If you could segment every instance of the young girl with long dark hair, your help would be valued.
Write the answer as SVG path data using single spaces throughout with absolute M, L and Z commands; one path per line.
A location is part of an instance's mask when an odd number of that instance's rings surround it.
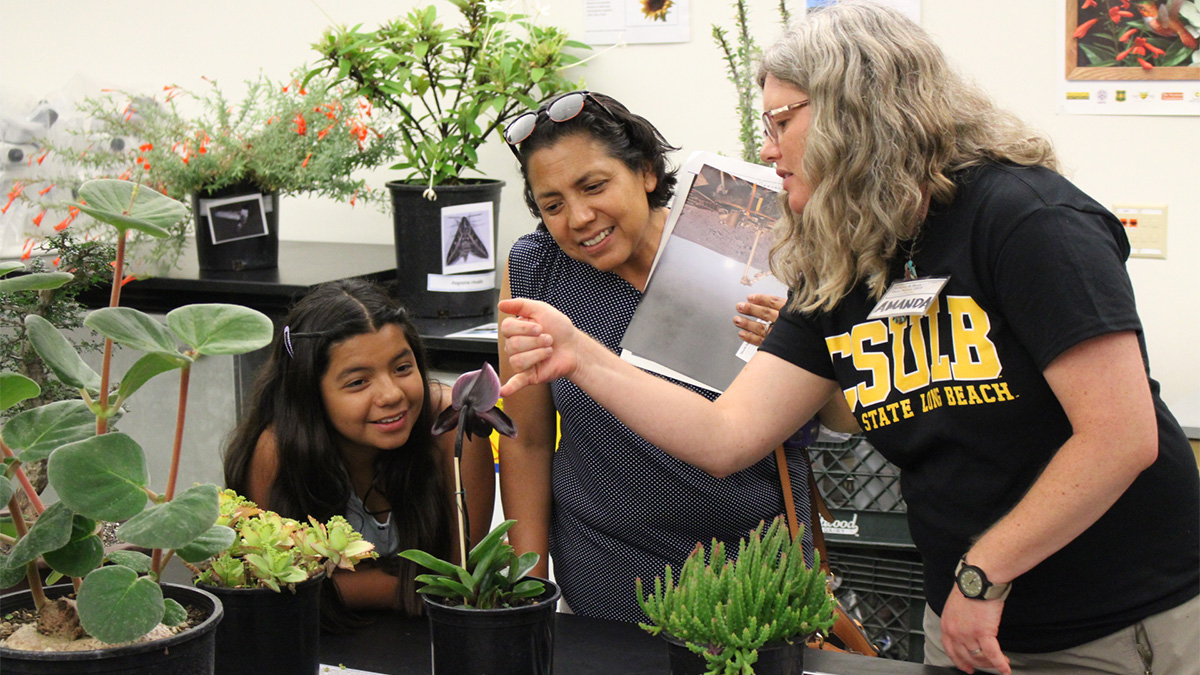
M 437 414 L 451 404 L 450 386 L 429 380 L 425 352 L 417 330 L 404 309 L 378 285 L 360 280 L 343 280 L 316 287 L 292 309 L 257 382 L 245 416 L 232 435 L 224 460 L 226 486 L 284 516 L 301 520 L 311 515 L 322 521 L 341 514 L 375 546 L 380 560 L 351 572 L 337 571 L 329 582 L 323 622 L 331 629 L 350 620 L 343 610 L 392 608 L 413 615 L 422 611 L 413 578 L 423 570 L 395 553 L 415 547 L 445 559 L 458 559 L 453 474 L 454 432 L 433 436 L 431 430 Z M 494 495 L 494 468 L 488 438 L 466 441 L 461 464 L 473 541 L 479 541 L 489 529 Z

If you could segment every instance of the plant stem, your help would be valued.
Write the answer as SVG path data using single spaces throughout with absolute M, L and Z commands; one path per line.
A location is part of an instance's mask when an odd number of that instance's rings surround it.
M 456 429 L 454 466 L 455 478 L 455 503 L 459 536 L 460 556 L 460 565 L 465 568 L 469 551 L 467 547 L 466 503 L 461 476 L 461 457 L 462 453 L 464 428 L 466 424 L 466 407 L 459 412 L 459 421 Z
M 26 574 L 31 594 L 34 600 L 36 609 L 40 611 L 47 601 L 43 590 L 41 577 L 35 560 L 28 563 L 26 567 Z M 9 509 L 19 540 L 27 535 L 28 529 L 15 495 L 9 501 Z
M 13 464 L 14 472 L 22 486 L 29 500 L 39 515 L 45 511 L 45 507 L 40 498 L 36 490 L 25 474 L 19 462 Z M 15 459 L 15 455 L 11 449 L 0 439 L 0 449 L 5 457 L 11 458 Z
M 112 287 L 110 297 L 110 307 L 114 308 L 119 306 L 121 283 L 123 276 L 123 270 L 126 244 L 127 230 L 121 230 L 117 239 L 116 256 L 114 266 Z M 109 402 L 108 390 L 109 386 L 113 344 L 111 339 L 105 339 L 101 373 L 100 398 L 99 402 L 101 411 L 107 411 Z M 97 435 L 107 433 L 108 416 L 102 415 L 97 417 Z
M 170 502 L 174 497 L 181 458 L 181 453 L 189 385 L 190 381 L 190 362 L 180 370 L 180 386 L 178 400 L 176 427 L 169 475 L 163 502 Z M 152 557 L 152 571 L 156 576 L 161 574 L 163 568 L 170 557 L 170 552 L 164 558 L 162 549 L 154 549 Z

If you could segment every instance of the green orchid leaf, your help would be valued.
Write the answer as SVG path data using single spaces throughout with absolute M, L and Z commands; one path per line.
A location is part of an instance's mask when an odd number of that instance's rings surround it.
M 25 317 L 27 336 L 35 350 L 58 379 L 67 385 L 77 389 L 85 389 L 92 392 L 99 392 L 101 376 L 90 368 L 77 353 L 73 345 L 48 321 L 40 316 L 31 314 Z
M 145 488 L 150 480 L 142 448 L 130 436 L 115 432 L 89 438 L 62 446 L 50 455 L 47 467 L 48 480 L 58 494 L 61 501 L 77 513 L 102 521 L 123 521 L 142 512 L 148 500 Z
M 174 337 L 167 328 L 150 316 L 138 310 L 125 307 L 111 307 L 97 310 L 89 314 L 83 323 L 116 343 L 144 352 L 156 352 L 174 355 L 178 352 L 177 343 Z
M 399 555 L 439 574 L 452 577 L 457 577 L 460 567 L 447 562 L 418 549 L 411 549 L 400 553 Z
M 418 575 L 414 580 L 425 585 L 418 592 L 431 593 L 441 595 L 446 593 L 445 597 L 457 597 L 472 600 L 476 594 L 466 585 L 445 577 L 428 575 Z
M 523 598 L 536 597 L 544 593 L 545 589 L 544 583 L 535 579 L 526 579 L 516 584 L 511 591 L 511 596 L 517 598 Z
M 497 526 L 484 537 L 471 551 L 468 557 L 468 562 L 467 567 L 473 569 L 481 557 L 488 554 L 489 550 L 494 549 L 500 545 L 507 532 L 517 521 L 509 519 Z
M 85 203 L 76 205 L 84 212 L 96 219 L 111 225 L 121 232 L 133 229 L 154 237 L 163 238 L 170 235 L 170 229 L 187 216 L 187 209 L 183 204 L 145 186 L 127 181 L 111 179 L 98 179 L 85 182 L 79 187 L 79 196 Z
M 188 620 L 187 611 L 182 605 L 172 598 L 164 598 L 164 604 L 165 608 L 163 617 L 161 623 L 167 626 L 179 626 L 184 624 Z
M 93 570 L 100 566 L 105 557 L 103 544 L 97 535 L 92 534 L 82 539 L 74 541 L 59 549 L 44 553 L 43 558 L 52 569 L 67 576 L 76 577 L 83 577 Z
M 112 643 L 128 642 L 146 634 L 162 621 L 165 611 L 165 605 L 160 586 L 148 577 L 138 576 L 132 569 L 116 565 L 103 567 L 92 572 L 84 580 L 78 594 L 77 605 L 82 625 L 89 634 L 103 642 Z
M 536 565 L 540 558 L 539 553 L 530 551 L 523 554 L 518 558 L 516 566 L 510 567 L 508 576 L 511 582 L 515 582 L 529 573 Z
M 59 288 L 72 280 L 75 275 L 64 272 L 41 272 L 28 274 L 6 279 L 0 279 L 0 293 L 8 293 L 22 291 L 50 290 Z
M 230 527 L 223 525 L 214 525 L 191 543 L 177 549 L 176 553 L 183 561 L 191 563 L 198 563 L 216 555 L 232 546 L 237 539 L 237 533 Z
M 110 552 L 106 555 L 105 560 L 110 563 L 127 567 L 139 574 L 148 574 L 152 568 L 152 557 L 138 551 L 130 550 L 115 550 Z
M 181 354 L 169 354 L 156 352 L 143 355 L 126 373 L 120 383 L 118 391 L 118 399 L 122 401 L 126 400 L 152 378 L 165 372 L 182 368 L 192 360 Z
M 219 489 L 213 484 L 203 484 L 192 487 L 175 496 L 172 501 L 151 506 L 141 513 L 132 517 L 117 530 L 117 536 L 123 541 L 146 548 L 177 549 L 190 544 L 213 526 L 219 515 L 218 497 Z
M 49 506 L 37 519 L 24 537 L 18 540 L 11 551 L 9 565 L 23 565 L 32 561 L 45 552 L 56 550 L 65 546 L 70 542 L 74 513 L 60 501 Z
M 0 411 L 9 409 L 26 400 L 37 397 L 41 390 L 39 385 L 28 377 L 9 371 L 2 371 L 0 375 Z
M 0 588 L 9 588 L 19 583 L 27 578 L 27 565 L 9 565 L 9 556 L 0 554 Z
M 12 418 L 4 429 L 4 439 L 13 451 L 20 453 L 21 462 L 30 463 L 48 457 L 53 451 L 61 446 L 94 436 L 96 431 L 96 418 L 86 403 L 80 400 L 68 400 L 55 402 L 26 411 Z
M 246 307 L 226 304 L 194 304 L 175 309 L 167 314 L 167 323 L 178 338 L 194 349 L 196 353 L 212 355 L 223 354 L 233 355 L 246 353 L 265 346 L 272 341 L 274 329 L 271 320 L 260 312 Z

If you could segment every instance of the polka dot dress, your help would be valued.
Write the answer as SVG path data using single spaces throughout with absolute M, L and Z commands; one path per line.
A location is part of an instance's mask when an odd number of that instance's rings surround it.
M 637 603 L 634 579 L 640 577 L 649 587 L 669 563 L 676 572 L 699 541 L 708 547 L 714 537 L 725 542 L 727 554 L 736 555 L 737 542 L 760 522 L 783 513 L 781 488 L 774 456 L 721 480 L 668 455 L 631 431 L 570 381 L 558 380 L 552 384 L 553 401 L 562 418 L 562 440 L 552 462 L 553 503 L 550 544 L 556 579 L 570 608 L 577 614 L 631 622 L 647 620 Z M 616 352 L 642 293 L 615 274 L 604 272 L 565 256 L 548 233 L 540 231 L 523 236 L 510 252 L 509 268 L 512 296 L 544 300 L 566 314 L 576 326 Z M 805 451 L 789 451 L 789 471 L 801 523 L 809 522 L 808 463 Z M 806 527 L 805 554 L 811 564 L 812 542 Z M 711 399 L 714 394 L 688 386 Z

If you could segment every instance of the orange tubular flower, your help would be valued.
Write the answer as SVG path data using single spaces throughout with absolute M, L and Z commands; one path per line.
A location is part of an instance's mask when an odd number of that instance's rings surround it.
M 296 124 L 295 130 L 298 135 L 306 135 L 307 129 L 307 124 L 302 114 L 298 112 L 292 121 Z
M 1084 23 L 1079 25 L 1073 33 L 1073 37 L 1077 39 L 1083 38 L 1093 26 L 1097 23 L 1099 19 L 1091 19 Z
M 1133 13 L 1114 6 L 1115 7 L 1110 8 L 1108 14 L 1113 23 L 1119 23 L 1122 17 L 1129 18 L 1134 17 Z
M 1153 64 L 1152 64 L 1141 58 L 1136 59 L 1144 70 L 1150 70 L 1154 68 Z
M 1135 44 L 1132 50 L 1134 54 L 1135 53 L 1139 55 L 1146 55 L 1147 51 L 1148 44 L 1145 38 L 1140 37 L 1135 39 Z
M 1097 6 L 1096 0 L 1086 0 L 1081 7 L 1081 9 L 1085 9 Z
M 4 207 L 0 209 L 0 214 L 5 214 L 15 200 L 23 191 L 26 185 L 20 181 L 16 181 L 13 186 L 8 195 L 8 201 Z
M 1120 42 L 1126 42 L 1133 35 L 1138 32 L 1138 28 L 1131 28 L 1121 35 L 1119 39 Z
M 302 168 L 306 168 L 310 159 L 312 155 L 311 151 L 306 157 L 302 163 Z
M 56 184 L 51 184 L 38 192 L 39 196 L 43 196 L 55 187 Z
M 1120 61 L 1124 60 L 1133 49 L 1132 47 L 1119 53 L 1115 58 L 1115 60 Z
M 1165 51 L 1147 42 L 1144 47 L 1156 56 L 1160 57 L 1166 54 Z
M 144 153 L 154 149 L 153 143 L 146 143 L 138 147 L 140 151 Z
M 46 213 L 44 208 L 38 215 L 33 218 L 33 222 L 36 227 L 40 227 L 42 221 Z

